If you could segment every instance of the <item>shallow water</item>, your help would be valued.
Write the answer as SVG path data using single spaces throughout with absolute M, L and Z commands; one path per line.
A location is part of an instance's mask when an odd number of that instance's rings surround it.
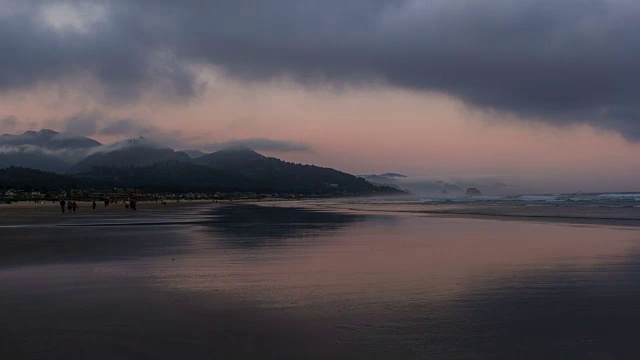
M 571 193 L 567 194 L 525 195 L 484 195 L 468 197 L 434 197 L 415 199 L 406 199 L 409 201 L 416 201 L 425 203 L 440 204 L 486 205 L 491 206 L 533 206 L 556 207 L 586 207 L 609 208 L 636 208 L 640 207 L 640 193 Z
M 4 219 L 0 244 L 0 305 L 4 312 L 0 324 L 0 354 L 5 358 L 241 358 L 377 358 L 381 359 L 538 358 L 636 358 L 637 325 L 640 321 L 640 233 L 633 227 L 594 226 L 486 220 L 434 218 L 399 215 L 371 215 L 236 205 L 223 207 L 199 207 L 175 213 L 164 211 L 112 214 L 105 218 L 89 214 L 33 227 L 11 227 L 11 222 Z

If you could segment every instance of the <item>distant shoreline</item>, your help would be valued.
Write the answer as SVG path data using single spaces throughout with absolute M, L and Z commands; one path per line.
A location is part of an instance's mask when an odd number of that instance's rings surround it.
M 136 211 L 127 210 L 122 203 L 112 204 L 105 208 L 103 203 L 99 202 L 95 211 L 89 201 L 79 201 L 79 210 L 74 214 L 61 214 L 60 205 L 50 201 L 42 203 L 20 202 L 9 204 L 0 204 L 0 226 L 19 224 L 54 223 L 58 220 L 71 218 L 75 215 L 89 217 L 126 212 L 130 212 L 132 216 L 150 211 L 174 212 L 178 215 L 182 211 L 193 209 L 229 205 L 249 205 L 269 207 L 295 208 L 313 211 L 342 212 L 374 215 L 415 216 L 457 219 L 464 218 L 469 219 L 549 223 L 602 226 L 619 226 L 627 228 L 640 227 L 640 208 L 604 208 L 598 209 L 574 207 L 556 207 L 558 208 L 472 205 L 437 205 L 402 201 L 382 203 L 372 199 L 368 201 L 362 198 L 336 198 L 332 199 L 310 199 L 290 200 L 280 199 L 258 200 L 253 199 L 237 200 L 194 200 L 168 201 L 167 205 L 154 201 L 140 201 Z

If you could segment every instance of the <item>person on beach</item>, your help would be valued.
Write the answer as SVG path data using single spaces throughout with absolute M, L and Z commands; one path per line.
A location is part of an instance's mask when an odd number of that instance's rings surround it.
M 61 199 L 59 205 L 60 203 L 62 213 L 66 212 L 65 211 L 65 207 L 66 203 L 64 199 Z
M 128 209 L 129 209 L 130 204 L 128 199 L 127 201 L 126 199 L 125 204 L 125 208 Z
M 72 202 L 71 200 L 67 202 L 67 211 L 68 209 L 70 213 L 72 210 Z
M 137 201 L 134 199 L 132 199 L 130 203 L 130 206 L 132 210 L 136 210 L 137 208 Z
M 74 212 L 77 210 L 78 206 L 76 202 L 74 200 L 72 203 L 72 207 Z
M 95 200 L 93 200 L 92 204 L 92 208 L 95 210 L 97 206 L 97 204 Z
M 110 200 L 106 199 L 104 201 L 104 205 L 106 208 L 109 204 L 109 201 Z

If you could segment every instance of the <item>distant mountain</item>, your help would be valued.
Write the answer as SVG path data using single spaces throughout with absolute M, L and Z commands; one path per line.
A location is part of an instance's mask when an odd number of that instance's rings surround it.
M 64 189 L 69 189 L 76 185 L 73 177 L 65 175 L 31 169 L 15 167 L 10 167 L 5 169 L 0 169 L 0 189 L 10 189 L 30 191 L 33 190 L 44 191 L 48 191 Z
M 380 175 L 380 176 L 390 178 L 406 178 L 407 176 L 401 174 L 395 173 L 385 173 Z
M 247 191 L 256 191 L 256 186 L 253 181 L 238 174 L 232 174 L 204 166 L 192 164 L 187 162 L 168 161 L 156 163 L 150 166 L 138 167 L 93 167 L 91 171 L 78 176 L 78 184 L 90 184 L 94 187 L 104 187 L 108 188 L 119 187 L 135 188 L 142 189 L 148 192 L 224 192 Z
M 16 149 L 13 151 L 4 153 L 0 152 L 0 169 L 16 166 L 33 169 L 51 172 L 65 172 L 72 165 L 65 161 L 59 156 L 47 154 L 37 149 Z
M 394 177 L 389 177 L 382 175 L 378 175 L 372 174 L 374 175 L 359 175 L 358 177 L 363 179 L 372 184 L 378 186 L 387 186 L 392 187 L 400 190 L 400 186 L 396 182 Z
M 82 160 L 69 169 L 69 173 L 79 173 L 88 172 L 95 167 L 112 167 L 116 168 L 127 167 L 143 167 L 152 165 L 156 163 L 169 161 L 188 162 L 191 160 L 188 155 L 182 152 L 176 152 L 169 148 L 156 148 L 145 145 L 132 144 L 123 148 L 107 152 L 97 152 Z
M 64 134 L 49 130 L 44 130 L 37 132 L 30 132 L 20 135 L 4 135 L 0 147 L 0 169 L 9 168 L 2 171 L 5 183 L 0 185 L 10 187 L 43 188 L 68 186 L 72 183 L 81 188 L 130 187 L 151 191 L 192 192 L 225 192 L 234 191 L 268 193 L 287 193 L 325 195 L 351 195 L 393 193 L 398 191 L 390 187 L 371 184 L 363 179 L 334 169 L 292 163 L 265 156 L 247 148 L 227 149 L 208 154 L 196 150 L 178 151 L 156 144 L 142 137 L 103 146 L 91 139 Z M 49 172 L 67 173 L 67 175 L 57 175 Z M 29 175 L 39 179 L 29 180 Z M 39 172 L 32 169 L 48 171 Z
M 149 192 L 238 192 L 272 193 L 291 194 L 322 195 L 328 196 L 345 195 L 393 194 L 398 193 L 395 189 L 376 187 L 365 182 L 352 183 L 342 182 L 328 186 L 321 184 L 298 181 L 290 182 L 279 182 L 272 179 L 262 180 L 249 178 L 237 173 L 228 172 L 205 166 L 181 162 L 165 162 L 143 167 L 95 167 L 89 172 L 81 174 L 67 175 L 13 167 L 0 170 L 0 189 L 13 189 L 45 191 L 78 188 L 88 189 L 121 188 L 134 188 Z
M 90 138 L 66 133 L 61 133 L 47 129 L 43 129 L 39 131 L 28 131 L 20 135 L 12 135 L 8 134 L 0 135 L 0 146 L 17 146 L 30 145 L 53 150 L 66 149 L 93 148 L 101 145 L 102 144 Z
M 377 186 L 386 186 L 409 192 L 416 194 L 426 195 L 449 196 L 459 196 L 464 194 L 463 189 L 458 185 L 440 180 L 420 178 L 410 178 L 404 175 L 395 173 L 387 173 L 379 175 L 361 175 L 358 176 Z
M 340 193 L 340 192 L 357 194 L 364 193 L 372 193 L 379 190 L 364 180 L 352 175 L 333 169 L 315 166 L 290 163 L 274 158 L 264 156 L 252 150 L 245 148 L 243 149 L 228 149 L 219 151 L 193 160 L 197 164 L 206 166 L 225 171 L 231 174 L 237 174 L 249 179 L 254 182 L 255 186 L 265 191 L 276 192 L 295 192 Z
M 203 165 L 225 170 L 232 170 L 243 171 L 250 170 L 249 168 L 261 165 L 268 158 L 248 148 L 236 148 L 232 149 L 225 149 L 197 158 L 192 161 L 196 164 Z
M 10 135 L 8 134 L 0 135 L 0 168 L 4 168 L 12 166 L 17 166 L 24 167 L 46 171 L 63 172 L 67 170 L 73 163 L 85 157 L 90 150 L 101 145 L 100 143 L 92 139 L 67 133 L 60 133 L 52 130 L 44 129 L 39 131 L 28 131 L 19 135 Z

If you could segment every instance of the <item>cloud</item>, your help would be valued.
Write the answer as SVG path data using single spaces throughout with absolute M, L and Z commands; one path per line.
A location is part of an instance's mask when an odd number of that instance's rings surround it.
M 74 159 L 84 156 L 89 150 L 85 148 L 61 148 L 53 149 L 43 146 L 26 144 L 24 145 L 0 145 L 0 154 L 30 153 L 35 154 L 43 154 L 57 157 L 62 158 L 69 160 L 69 158 Z
M 132 118 L 126 118 L 122 119 L 110 119 L 104 122 L 98 133 L 101 135 L 113 135 L 133 137 L 143 137 L 161 147 L 182 147 L 184 143 L 182 136 L 182 132 L 178 130 L 170 130 L 162 129 L 156 126 L 148 124 L 140 120 Z
M 102 129 L 98 132 L 103 135 L 129 135 L 133 134 L 146 135 L 152 133 L 156 130 L 153 126 L 143 124 L 139 121 L 132 119 L 115 119 L 117 120 L 112 120 L 106 123 Z
M 206 145 L 200 147 L 208 151 L 215 151 L 223 149 L 236 148 L 249 148 L 256 151 L 288 152 L 308 152 L 312 151 L 311 147 L 306 144 L 297 142 L 277 140 L 262 138 L 251 138 L 245 139 L 234 140 L 226 142 Z
M 238 78 L 250 81 L 270 79 L 284 75 L 306 84 L 330 82 L 345 83 L 382 80 L 393 86 L 449 94 L 479 109 L 557 125 L 584 123 L 618 132 L 632 140 L 640 140 L 640 86 L 640 48 L 638 44 L 640 3 L 632 0 L 429 0 L 324 0 L 219 1 L 119 0 L 63 2 L 77 5 L 73 12 L 50 6 L 61 1 L 9 0 L 10 16 L 0 16 L 0 46 L 3 50 L 3 65 L 0 69 L 0 90 L 27 89 L 41 82 L 50 82 L 87 74 L 100 83 L 107 99 L 133 102 L 150 91 L 181 102 L 198 94 L 202 86 L 194 69 L 203 66 L 221 69 Z
M 17 128 L 18 124 L 18 119 L 14 116 L 8 116 L 1 119 L 0 120 L 0 127 L 5 131 L 12 131 Z
M 99 83 L 106 101 L 130 102 L 140 98 L 142 94 L 150 90 L 162 93 L 176 100 L 192 97 L 197 93 L 200 85 L 189 67 L 176 61 L 172 50 L 163 51 L 164 45 L 152 35 L 154 28 L 147 28 L 141 23 L 136 25 L 136 19 L 146 18 L 142 9 L 132 3 L 132 8 L 137 12 L 126 15 L 126 4 L 121 1 L 81 1 L 67 2 L 59 1 L 9 0 L 8 8 L 13 10 L 4 15 L 0 12 L 0 46 L 3 50 L 3 65 L 0 71 L 0 89 L 24 89 L 43 82 L 54 82 L 88 75 Z
M 180 131 L 171 131 L 163 130 L 153 125 L 148 124 L 140 119 L 130 118 L 112 117 L 100 111 L 95 110 L 76 113 L 69 116 L 61 120 L 53 120 L 49 121 L 49 125 L 60 128 L 65 132 L 86 136 L 106 135 L 111 136 L 137 137 L 141 136 L 153 138 L 157 141 L 162 142 L 175 142 L 180 135 Z
M 67 118 L 63 121 L 64 125 L 64 131 L 69 132 L 80 135 L 86 136 L 90 136 L 96 134 L 98 129 L 98 122 L 103 120 L 103 115 L 98 112 L 83 112 L 74 114 Z

